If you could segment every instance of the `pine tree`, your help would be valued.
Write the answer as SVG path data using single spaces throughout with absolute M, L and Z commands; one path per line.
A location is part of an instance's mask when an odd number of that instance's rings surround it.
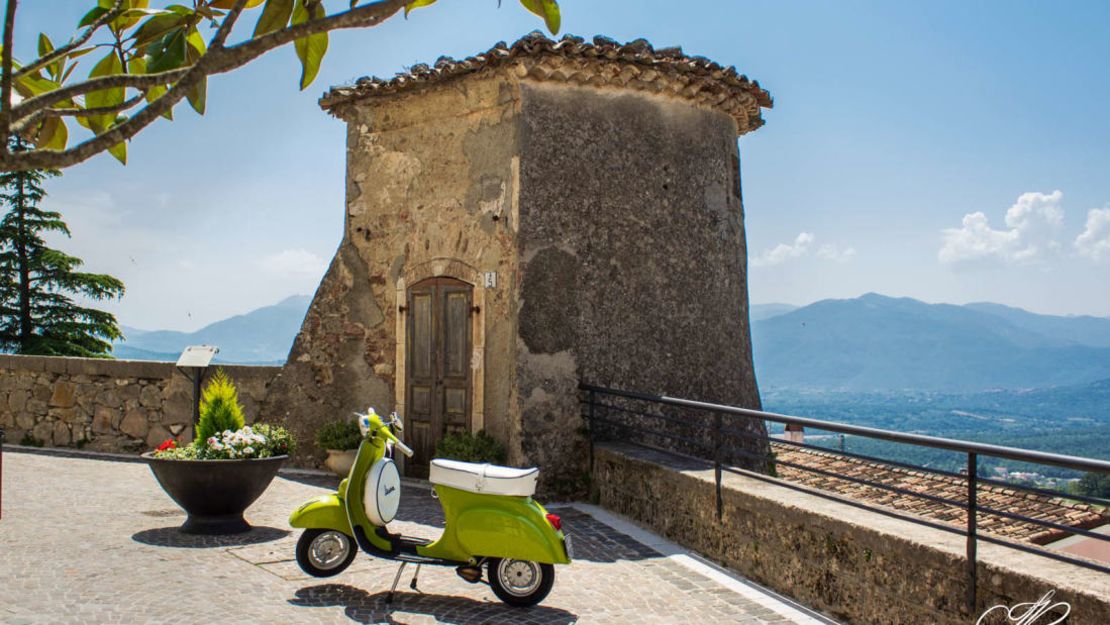
M 113 314 L 76 304 L 71 297 L 79 296 L 98 301 L 121 297 L 124 291 L 123 282 L 109 275 L 80 272 L 83 260 L 47 247 L 42 235 L 51 232 L 71 234 L 60 213 L 38 208 L 46 194 L 42 184 L 47 178 L 59 175 L 57 171 L 27 171 L 23 172 L 0 172 L 0 201 L 9 210 L 0 222 L 0 351 L 27 354 L 96 357 L 110 357 L 112 340 L 123 336 Z M 9 145 L 13 152 L 26 150 L 29 146 L 19 138 L 13 138 Z

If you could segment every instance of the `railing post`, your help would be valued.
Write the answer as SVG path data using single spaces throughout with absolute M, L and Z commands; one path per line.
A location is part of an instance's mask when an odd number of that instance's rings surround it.
M 967 474 L 968 488 L 966 552 L 967 580 L 967 587 L 966 598 L 969 615 L 974 616 L 976 604 L 977 564 L 977 454 L 969 451 L 967 462 Z
M 714 412 L 714 471 L 716 494 L 716 512 L 718 520 L 722 519 L 723 513 L 722 490 L 721 448 L 722 432 L 722 417 L 720 412 Z

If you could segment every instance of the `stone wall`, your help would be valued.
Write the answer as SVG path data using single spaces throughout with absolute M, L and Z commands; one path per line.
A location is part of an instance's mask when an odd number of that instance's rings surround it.
M 27 436 L 47 446 L 72 446 L 101 451 L 134 452 L 149 450 L 170 437 L 185 441 L 192 439 L 192 385 L 171 363 L 98 359 L 0 355 L 0 423 L 6 430 L 5 443 L 18 444 Z M 237 385 L 248 423 L 266 419 L 259 409 L 269 383 L 280 367 L 225 365 L 224 369 Z
M 449 276 L 475 285 L 475 300 L 483 299 L 473 322 L 481 327 L 475 333 L 473 375 L 485 384 L 475 384 L 475 423 L 512 448 L 514 421 L 510 404 L 514 334 L 513 312 L 517 262 L 514 239 L 517 226 L 512 199 L 515 195 L 516 93 L 504 75 L 494 74 L 469 81 L 465 89 L 447 85 L 348 107 L 346 222 L 344 238 L 314 298 L 287 362 L 267 402 L 268 412 L 284 415 L 300 441 L 298 463 L 317 464 L 324 455 L 312 445 L 312 433 L 324 423 L 373 406 L 382 414 L 401 407 L 404 395 L 400 336 L 404 337 L 404 288 L 425 277 Z M 500 277 L 496 287 L 485 288 L 478 279 L 480 272 L 494 272 Z M 509 458 L 519 463 L 519 452 Z
M 517 365 L 524 458 L 539 464 L 559 467 L 545 477 L 571 483 L 586 473 L 587 456 L 576 390 L 579 380 L 602 386 L 683 397 L 754 409 L 761 408 L 751 356 L 746 273 L 746 250 L 735 121 L 723 112 L 693 107 L 681 100 L 626 91 L 521 81 L 520 253 L 523 260 Z M 749 424 L 758 442 L 746 444 L 761 456 L 766 453 L 763 422 Z
M 746 577 L 846 622 L 863 624 L 952 625 L 971 623 L 988 607 L 1036 601 L 1051 589 L 1056 591 L 1055 600 L 1068 602 L 1072 609 L 1069 624 L 1110 624 L 1110 576 L 1031 554 L 979 541 L 977 604 L 974 616 L 966 612 L 965 538 L 958 535 L 900 520 L 742 475 L 724 474 L 722 519 L 717 518 L 712 465 L 691 458 L 623 444 L 603 444 L 594 449 L 594 494 L 602 506 L 637 520 L 673 540 L 727 566 Z

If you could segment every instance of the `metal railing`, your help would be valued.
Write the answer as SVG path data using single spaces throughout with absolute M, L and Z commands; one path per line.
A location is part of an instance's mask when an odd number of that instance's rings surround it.
M 591 467 L 595 440 L 609 432 L 619 433 L 624 441 L 676 451 L 714 462 L 717 516 L 722 517 L 721 472 L 737 473 L 882 514 L 966 537 L 967 607 L 973 613 L 976 599 L 977 541 L 985 541 L 1110 574 L 1108 566 L 1029 544 L 985 534 L 978 529 L 980 515 L 988 515 L 1108 542 L 1110 535 L 981 505 L 978 500 L 980 483 L 1057 498 L 1079 501 L 1102 507 L 1110 505 L 1108 500 L 1003 482 L 978 475 L 980 455 L 1081 471 L 1110 474 L 1110 462 L 1099 460 L 824 421 L 704 402 L 580 384 L 581 400 L 589 428 Z M 807 465 L 775 459 L 750 448 L 768 442 L 763 436 L 734 424 L 749 424 L 753 421 L 765 421 L 916 446 L 940 449 L 965 455 L 967 473 L 957 473 L 803 443 L 775 439 L 775 443 L 938 475 L 947 480 L 966 480 L 966 500 L 952 499 Z M 729 465 L 738 459 L 751 466 L 781 466 L 966 510 L 966 523 L 960 527 L 886 507 L 845 497 L 832 492 L 785 481 Z M 748 448 L 733 447 L 726 442 L 733 437 L 753 442 Z

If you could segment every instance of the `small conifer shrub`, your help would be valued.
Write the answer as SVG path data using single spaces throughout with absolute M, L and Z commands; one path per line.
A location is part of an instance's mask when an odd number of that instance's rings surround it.
M 226 431 L 236 432 L 244 426 L 243 410 L 238 400 L 236 386 L 220 367 L 203 390 L 199 410 L 200 414 L 195 437 L 195 444 L 202 445 L 212 436 L 219 438 Z

